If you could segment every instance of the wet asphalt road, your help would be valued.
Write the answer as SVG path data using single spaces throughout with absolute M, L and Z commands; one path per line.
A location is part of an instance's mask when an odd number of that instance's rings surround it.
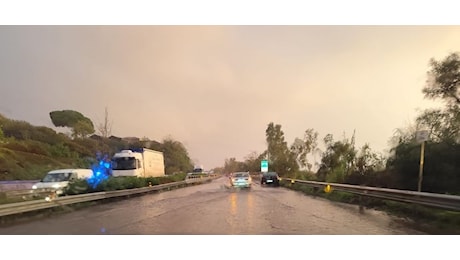
M 257 235 L 282 234 L 303 235 L 325 235 L 338 234 L 342 235 L 391 234 L 423 234 L 398 224 L 392 217 L 380 211 L 366 210 L 364 214 L 359 213 L 358 207 L 333 202 L 320 198 L 314 198 L 280 187 L 262 187 L 256 182 L 250 190 L 238 190 L 230 188 L 227 178 L 223 177 L 209 183 L 153 194 L 98 205 L 41 219 L 0 228 L 0 235 L 15 234 L 22 235 L 45 234 L 68 235 L 76 234 L 89 235 L 99 234 L 166 235 L 200 235 L 204 234 L 219 235 L 244 234 Z

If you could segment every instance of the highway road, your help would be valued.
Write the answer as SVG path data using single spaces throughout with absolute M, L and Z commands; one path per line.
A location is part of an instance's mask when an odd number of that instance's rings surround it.
M 333 202 L 318 197 L 314 198 L 282 187 L 262 187 L 256 182 L 250 190 L 240 190 L 231 188 L 225 176 L 209 183 L 198 185 L 106 203 L 30 221 L 0 227 L 0 234 L 5 235 L 9 234 L 22 235 L 47 234 L 66 235 L 78 234 L 87 235 L 103 234 L 162 235 L 226 235 L 239 234 L 262 235 L 288 234 L 297 235 L 361 235 L 372 234 L 381 235 L 412 234 L 424 234 L 404 226 L 399 220 L 383 212 L 374 210 L 365 210 L 364 214 L 360 214 L 357 206 Z

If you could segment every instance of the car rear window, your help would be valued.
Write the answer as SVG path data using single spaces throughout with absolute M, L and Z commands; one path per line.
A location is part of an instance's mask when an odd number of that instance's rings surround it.
M 233 177 L 247 177 L 250 175 L 247 173 L 235 173 L 234 172 Z
M 263 176 L 268 177 L 273 177 L 277 176 L 277 173 L 275 172 L 266 172 L 268 173 L 263 173 Z

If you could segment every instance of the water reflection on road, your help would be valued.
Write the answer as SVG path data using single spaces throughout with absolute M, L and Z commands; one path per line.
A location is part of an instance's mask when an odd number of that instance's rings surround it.
M 19 224 L 7 227 L 0 227 L 0 234 L 158 234 L 162 235 L 173 234 L 302 234 L 416 234 L 419 233 L 395 224 L 391 217 L 379 211 L 366 210 L 366 214 L 360 214 L 356 206 L 344 206 L 319 198 L 314 198 L 280 187 L 262 187 L 257 184 L 250 189 L 236 189 L 229 187 L 227 178 L 223 177 L 210 183 L 154 194 L 129 199 L 95 206 L 68 213 L 26 223 Z

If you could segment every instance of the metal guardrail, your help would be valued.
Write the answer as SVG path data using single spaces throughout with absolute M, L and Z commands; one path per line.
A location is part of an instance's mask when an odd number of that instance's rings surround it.
M 342 191 L 364 196 L 378 198 L 382 199 L 416 204 L 456 211 L 460 211 L 460 196 L 423 192 L 382 188 L 334 183 L 329 183 L 312 181 L 308 181 L 286 178 L 281 179 L 293 183 L 297 183 L 309 186 L 311 187 L 324 188 L 328 186 L 333 190 Z
M 31 189 L 13 190 L 2 192 L 0 192 L 0 194 L 5 194 L 3 195 L 7 198 L 25 198 L 23 199 L 34 197 L 38 197 L 49 194 L 49 193 L 53 191 L 53 189 L 48 188 L 45 188 L 41 189 Z
M 32 188 L 32 186 L 36 183 L 40 181 L 41 180 L 12 180 L 10 181 L 0 181 L 0 192 L 6 192 L 16 190 L 23 190 Z
M 216 174 L 207 174 L 197 173 L 193 173 L 191 174 L 187 174 L 186 178 L 185 176 L 185 181 L 188 183 L 192 183 L 196 180 L 214 178 L 219 176 Z
M 214 179 L 218 177 L 210 177 L 206 178 L 199 178 L 169 183 L 147 187 L 131 189 L 91 193 L 59 197 L 49 200 L 45 200 L 45 199 L 0 205 L 0 217 L 28 212 L 72 204 L 93 201 L 111 198 L 128 196 L 156 191 L 164 190 L 188 185 L 190 184 L 206 182 Z
M 12 190 L 0 191 L 0 195 L 4 195 L 7 198 L 25 198 L 23 199 L 34 197 L 42 197 L 48 195 L 49 195 L 49 193 L 54 191 L 53 189 L 49 188 L 44 188 L 42 189 L 20 189 Z M 192 183 L 189 179 L 194 179 L 198 178 L 199 179 L 212 177 L 216 177 L 218 175 L 214 174 L 210 174 L 206 175 L 202 174 L 194 174 L 192 175 L 187 175 L 185 181 L 186 179 L 187 183 Z

